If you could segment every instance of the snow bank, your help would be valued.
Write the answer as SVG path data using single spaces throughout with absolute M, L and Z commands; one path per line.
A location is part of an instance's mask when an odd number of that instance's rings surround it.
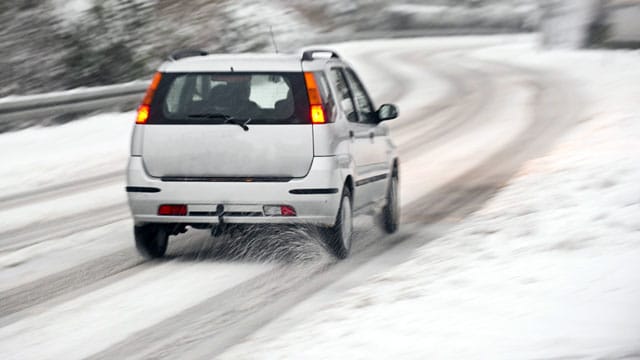
M 460 6 L 403 4 L 388 5 L 383 11 L 383 15 L 387 18 L 388 25 L 395 29 L 420 29 L 443 28 L 471 28 L 475 27 L 519 29 L 533 29 L 537 24 L 537 7 L 530 5 L 519 5 L 495 3 L 494 4 L 476 7 Z
M 226 354 L 226 358 L 483 358 L 498 359 L 529 358 L 619 358 L 638 353 L 640 346 L 640 261 L 640 163 L 637 156 L 640 152 L 640 75 L 639 53 L 567 52 L 539 53 L 530 47 L 520 48 L 497 48 L 479 53 L 479 57 L 506 60 L 540 68 L 561 70 L 581 83 L 581 90 L 591 98 L 584 112 L 586 122 L 565 138 L 546 156 L 529 162 L 502 192 L 485 207 L 445 236 L 422 247 L 411 260 L 371 279 L 315 313 L 291 323 L 282 335 L 261 331 Z
M 5 149 L 0 170 L 0 198 L 25 191 L 36 191 L 41 187 L 59 183 L 63 183 L 112 172 L 122 168 L 123 175 L 128 157 L 130 136 L 135 117 L 133 112 L 122 113 L 102 114 L 54 127 L 38 127 L 10 133 L 0 134 L 0 148 Z

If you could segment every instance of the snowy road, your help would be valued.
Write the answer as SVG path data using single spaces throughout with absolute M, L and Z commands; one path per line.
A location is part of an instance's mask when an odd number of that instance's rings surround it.
M 404 226 L 396 236 L 383 236 L 368 218 L 358 220 L 352 258 L 339 263 L 329 256 L 311 234 L 293 231 L 287 234 L 256 234 L 243 240 L 210 239 L 206 231 L 190 231 L 171 242 L 167 261 L 144 263 L 135 253 L 120 171 L 125 167 L 130 114 L 88 120 L 54 129 L 33 129 L 3 136 L 0 145 L 13 146 L 13 161 L 8 164 L 1 198 L 0 269 L 0 351 L 3 359 L 73 358 L 147 358 L 210 357 L 222 352 L 316 292 L 352 275 L 352 286 L 385 267 L 404 261 L 416 248 L 443 234 L 453 225 L 484 204 L 529 159 L 542 153 L 578 120 L 581 96 L 573 90 L 574 83 L 559 73 L 537 71 L 475 56 L 475 51 L 531 39 L 516 37 L 486 37 L 381 41 L 338 45 L 339 49 L 356 65 L 377 103 L 397 102 L 402 116 L 390 126 L 401 155 L 401 186 Z M 61 155 L 49 150 L 49 161 L 39 160 L 41 151 L 54 145 L 71 149 Z M 114 127 L 99 136 L 91 133 L 107 124 Z M 46 167 L 55 160 L 65 165 L 48 172 Z M 36 150 L 19 153 L 20 146 L 33 146 Z M 75 179 L 68 182 L 56 182 L 61 178 Z M 58 134 L 64 140 L 50 140 Z

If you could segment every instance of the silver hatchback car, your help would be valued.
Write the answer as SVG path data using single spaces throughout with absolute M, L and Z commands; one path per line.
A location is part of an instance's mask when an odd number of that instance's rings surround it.
M 347 257 L 351 248 L 352 216 L 362 213 L 379 213 L 382 228 L 389 233 L 397 231 L 399 219 L 398 186 L 398 157 L 384 121 L 398 117 L 395 105 L 385 104 L 376 111 L 367 92 L 353 69 L 332 50 L 305 50 L 302 55 L 262 54 L 209 55 L 199 51 L 176 52 L 156 73 L 138 112 L 132 139 L 126 189 L 133 218 L 136 247 L 147 258 L 162 257 L 166 251 L 169 236 L 184 232 L 189 228 L 211 228 L 214 236 L 240 224 L 306 224 L 320 227 L 327 243 L 339 259 Z

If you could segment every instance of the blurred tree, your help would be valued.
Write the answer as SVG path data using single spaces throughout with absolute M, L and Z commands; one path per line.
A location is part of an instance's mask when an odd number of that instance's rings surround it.
M 606 23 L 607 13 L 605 5 L 605 0 L 599 0 L 596 2 L 594 2 L 593 9 L 593 14 L 591 23 L 589 24 L 587 42 L 587 46 L 602 46 L 608 38 L 610 30 L 610 25 Z
M 67 52 L 64 58 L 67 76 L 65 86 L 70 87 L 100 85 L 116 83 L 135 79 L 145 75 L 147 70 L 145 65 L 146 55 L 145 31 L 148 25 L 152 8 L 152 3 L 140 0 L 106 0 L 95 2 L 81 22 L 73 25 L 72 30 L 67 32 L 66 37 Z
M 61 22 L 54 16 L 50 15 L 55 11 L 49 1 L 35 0 L 18 0 L 16 1 L 0 1 L 0 46 L 3 50 L 0 59 L 0 96 L 16 93 L 28 93 L 36 91 L 48 91 L 60 88 L 60 83 L 64 70 L 62 64 L 61 56 L 64 52 Z

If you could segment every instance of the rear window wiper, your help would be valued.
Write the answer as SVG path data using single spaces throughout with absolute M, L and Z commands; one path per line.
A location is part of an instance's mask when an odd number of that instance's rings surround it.
M 251 121 L 251 118 L 243 119 L 239 119 L 231 117 L 230 117 L 225 120 L 225 124 L 234 124 L 240 126 L 244 131 L 248 131 L 249 129 L 250 128 L 246 125 Z
M 226 114 L 218 113 L 204 113 L 200 114 L 189 114 L 188 117 L 193 118 L 205 118 L 209 119 L 220 118 L 225 120 L 224 123 L 227 124 L 232 124 L 240 126 L 244 131 L 248 131 L 250 129 L 247 125 L 251 120 L 251 118 L 243 119 L 238 119 Z

